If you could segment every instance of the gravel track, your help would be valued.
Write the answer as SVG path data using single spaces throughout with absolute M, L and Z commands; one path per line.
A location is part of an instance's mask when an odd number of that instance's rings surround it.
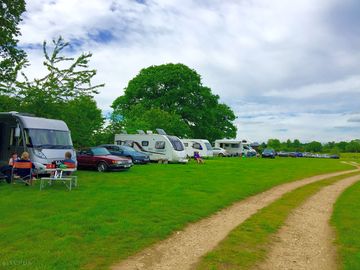
M 347 178 L 329 186 L 325 187 L 320 191 L 306 200 L 306 202 L 298 208 L 294 210 L 287 220 L 285 224 L 280 230 L 265 262 L 254 269 L 269 270 L 281 270 L 285 269 L 308 270 L 312 269 L 321 270 L 333 270 L 337 269 L 337 254 L 336 249 L 333 243 L 335 235 L 329 223 L 333 210 L 333 206 L 340 194 L 347 188 L 360 180 L 360 175 Z
M 236 203 L 229 207 L 220 211 L 209 217 L 189 225 L 182 231 L 176 232 L 168 238 L 146 249 L 131 257 L 112 266 L 111 269 L 116 270 L 145 269 L 168 270 L 172 269 L 176 270 L 189 269 L 193 269 L 200 258 L 217 246 L 219 242 L 225 238 L 231 231 L 260 209 L 268 205 L 278 199 L 284 194 L 304 185 L 332 177 L 352 172 L 359 171 L 359 169 L 347 171 L 325 174 L 312 177 L 280 185 Z

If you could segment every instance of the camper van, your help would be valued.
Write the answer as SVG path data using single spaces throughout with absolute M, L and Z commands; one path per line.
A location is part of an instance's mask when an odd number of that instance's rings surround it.
M 183 142 L 187 156 L 189 157 L 193 157 L 195 151 L 199 152 L 199 154 L 200 156 L 205 158 L 209 157 L 213 157 L 213 152 L 212 147 L 208 140 L 200 139 L 182 139 L 181 141 Z
M 215 147 L 220 147 L 224 149 L 232 156 L 239 156 L 244 154 L 246 156 L 256 156 L 256 151 L 252 148 L 251 147 L 249 142 L 245 140 L 221 139 L 223 140 L 216 140 L 215 143 Z
M 174 136 L 167 135 L 162 129 L 157 129 L 157 134 L 150 131 L 145 132 L 141 130 L 138 130 L 138 134 L 130 134 L 124 133 L 115 135 L 115 144 L 122 145 L 127 145 L 132 147 L 136 150 L 145 153 L 149 155 L 151 161 L 166 161 L 174 163 L 187 163 L 188 159 L 186 158 L 186 154 L 183 143 L 181 141 L 178 137 Z
M 70 151 L 76 161 L 76 157 L 71 138 L 70 132 L 66 124 L 62 121 L 58 120 L 35 117 L 31 115 L 14 112 L 0 112 L 0 164 L 7 163 L 11 153 L 15 152 L 20 154 L 25 151 L 29 152 L 31 161 L 33 161 L 37 168 L 42 167 L 41 164 L 46 164 L 54 162 L 59 162 L 64 160 L 65 152 Z

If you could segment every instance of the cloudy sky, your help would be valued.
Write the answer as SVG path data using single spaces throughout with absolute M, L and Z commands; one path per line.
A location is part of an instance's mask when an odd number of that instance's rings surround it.
M 72 44 L 74 54 L 91 51 L 93 55 L 90 65 L 99 71 L 94 82 L 107 84 L 96 97 L 99 107 L 107 113 L 114 99 L 122 94 L 128 82 L 144 67 L 168 63 L 183 63 L 194 69 L 202 76 L 203 84 L 207 86 L 235 111 L 237 116 L 238 138 L 245 138 L 254 141 L 265 141 L 269 138 L 329 141 L 351 140 L 360 136 L 360 0 L 225 0 L 62 0 L 26 0 L 27 8 L 21 28 L 22 35 L 20 44 L 28 53 L 31 65 L 27 72 L 31 76 L 39 77 L 43 74 L 41 42 L 61 35 Z

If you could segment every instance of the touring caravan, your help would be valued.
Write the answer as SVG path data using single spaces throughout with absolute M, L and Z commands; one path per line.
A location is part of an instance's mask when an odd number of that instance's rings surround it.
M 250 143 L 249 143 L 245 140 L 224 139 L 223 139 L 221 140 L 216 140 L 215 143 L 215 147 L 220 147 L 226 150 L 230 155 L 234 156 L 238 156 L 243 154 L 247 156 L 256 156 L 256 152 L 252 147 L 251 149 Z
M 199 154 L 200 156 L 205 158 L 209 157 L 213 157 L 213 152 L 212 147 L 208 140 L 200 139 L 182 139 L 181 141 L 183 142 L 187 156 L 189 157 L 193 157 L 195 151 L 199 152 Z
M 35 117 L 31 115 L 14 112 L 0 112 L 0 161 L 2 164 L 7 162 L 12 152 L 20 154 L 24 151 L 29 152 L 30 158 L 38 168 L 43 166 L 40 164 L 47 164 L 53 162 L 59 162 L 64 160 L 65 152 L 70 151 L 76 161 L 76 157 L 71 138 L 70 132 L 66 124 L 62 121 L 58 120 Z
M 122 145 L 127 145 L 132 147 L 136 150 L 145 153 L 149 155 L 151 161 L 167 161 L 173 163 L 187 163 L 186 153 L 183 144 L 179 138 L 175 136 L 168 135 L 161 129 L 157 129 L 157 134 L 150 131 L 145 132 L 141 130 L 138 130 L 138 134 L 130 134 L 124 133 L 115 135 L 115 144 Z

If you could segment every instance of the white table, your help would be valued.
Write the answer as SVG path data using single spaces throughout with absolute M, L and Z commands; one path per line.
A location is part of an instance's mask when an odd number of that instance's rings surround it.
M 45 172 L 50 174 L 50 177 L 42 177 L 40 183 L 40 189 L 41 191 L 44 186 L 45 188 L 45 183 L 48 182 L 51 186 L 53 182 L 57 182 L 60 181 L 64 183 L 67 188 L 71 191 L 72 187 L 77 187 L 77 176 L 64 174 L 64 173 L 68 172 L 72 173 L 76 171 L 76 168 L 47 168 L 46 167 Z M 69 182 L 69 184 L 66 183 Z

